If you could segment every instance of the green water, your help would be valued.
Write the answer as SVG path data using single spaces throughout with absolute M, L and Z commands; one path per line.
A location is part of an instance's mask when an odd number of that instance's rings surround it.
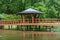
M 47 35 L 35 34 L 32 35 L 31 32 L 26 32 L 14 31 L 0 31 L 0 40 L 60 40 L 60 35 L 57 36 L 59 37 L 52 36 L 54 35 L 48 35 L 50 36 Z

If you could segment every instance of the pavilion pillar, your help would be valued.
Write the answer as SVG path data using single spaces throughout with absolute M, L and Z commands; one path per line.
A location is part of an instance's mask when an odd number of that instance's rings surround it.
M 40 17 L 38 19 L 40 24 Z
M 23 14 L 23 23 L 25 23 L 25 19 Z
M 32 23 L 34 23 L 34 14 L 32 14 Z
M 22 15 L 22 22 L 25 23 L 24 15 Z
M 20 19 L 21 23 L 23 22 L 22 17 L 22 13 L 21 15 L 21 21 Z

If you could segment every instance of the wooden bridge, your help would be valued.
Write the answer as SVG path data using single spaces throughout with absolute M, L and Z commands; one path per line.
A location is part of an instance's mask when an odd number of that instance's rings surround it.
M 5 25 L 31 25 L 44 26 L 56 26 L 60 25 L 60 19 L 52 18 L 53 19 L 50 18 L 48 19 L 34 19 L 34 21 L 31 19 L 26 19 L 22 20 L 24 19 L 16 20 L 0 20 L 0 26 Z
M 42 15 L 44 13 L 30 8 L 24 11 L 20 12 L 19 11 L 19 15 L 22 17 L 18 20 L 0 20 L 0 26 L 3 25 L 31 25 L 44 26 L 56 26 L 60 25 L 60 19 L 58 18 L 48 18 L 44 19 L 42 18 L 41 20 L 40 15 Z M 31 17 L 26 19 L 25 16 L 28 16 L 26 17 L 30 16 Z M 39 14 L 38 18 L 36 18 L 36 15 Z

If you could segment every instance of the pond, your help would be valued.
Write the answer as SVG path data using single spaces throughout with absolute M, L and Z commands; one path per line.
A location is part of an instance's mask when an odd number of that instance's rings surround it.
M 52 33 L 48 32 L 41 32 L 29 31 L 23 31 L 11 30 L 0 30 L 0 40 L 60 40 L 60 34 L 58 33 L 50 32 Z

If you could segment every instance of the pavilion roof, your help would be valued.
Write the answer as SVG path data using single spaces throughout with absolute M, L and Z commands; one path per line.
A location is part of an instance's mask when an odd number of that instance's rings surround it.
M 36 14 L 38 13 L 39 14 L 43 13 L 43 12 L 35 10 L 35 9 L 30 8 L 21 12 L 18 13 L 21 14 L 33 14 L 31 13 Z

